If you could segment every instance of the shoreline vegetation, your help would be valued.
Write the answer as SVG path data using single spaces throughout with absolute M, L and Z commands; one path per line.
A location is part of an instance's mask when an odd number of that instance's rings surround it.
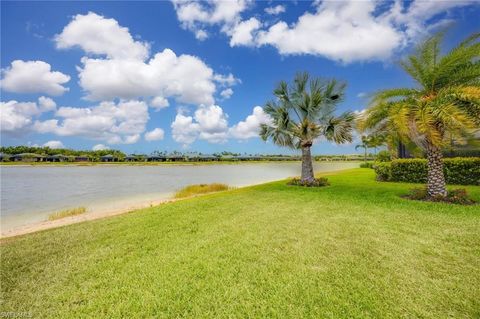
M 415 184 L 375 181 L 374 170 L 360 168 L 317 174 L 316 178 L 328 176 L 331 186 L 316 188 L 292 187 L 284 180 L 183 199 L 164 201 L 162 205 L 153 204 L 115 217 L 87 220 L 88 213 L 57 220 L 63 226 L 70 220 L 89 221 L 72 225 L 1 240 L 0 251 L 4 261 L 1 271 L 2 311 L 29 311 L 37 316 L 76 317 L 93 317 L 108 313 L 112 318 L 135 312 L 139 317 L 152 317 L 160 313 L 166 317 L 191 316 L 271 317 L 281 313 L 288 317 L 341 317 L 346 313 L 353 317 L 414 317 L 437 318 L 448 312 L 453 317 L 475 317 L 480 306 L 477 296 L 480 278 L 476 269 L 480 261 L 478 253 L 480 218 L 478 206 L 465 206 L 407 200 L 402 197 Z M 468 191 L 476 200 L 480 200 L 480 186 L 467 186 Z
M 186 162 L 188 161 L 180 162 L 0 162 L 0 167 L 3 166 L 139 166 L 180 165 L 188 166 L 213 165 L 235 165 L 250 164 L 273 163 L 291 163 L 293 162 L 300 163 L 301 159 L 295 160 L 274 160 L 242 161 L 220 161 L 198 162 Z M 360 159 L 353 159 L 343 160 L 345 159 L 331 160 L 326 159 L 322 160 L 314 160 L 317 162 L 345 162 L 360 163 L 364 161 Z

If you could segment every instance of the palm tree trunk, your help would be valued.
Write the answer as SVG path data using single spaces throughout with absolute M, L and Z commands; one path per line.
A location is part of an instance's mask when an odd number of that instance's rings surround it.
M 309 183 L 313 181 L 314 179 L 313 167 L 311 153 L 311 144 L 304 144 L 306 145 L 302 145 L 302 164 L 301 181 Z
M 368 148 L 364 147 L 364 161 L 366 164 L 367 160 L 367 149 Z
M 442 154 L 440 148 L 430 145 L 427 149 L 428 168 L 427 187 L 427 192 L 429 196 L 434 197 L 440 196 L 444 198 L 447 194 L 445 179 L 444 175 L 443 168 Z

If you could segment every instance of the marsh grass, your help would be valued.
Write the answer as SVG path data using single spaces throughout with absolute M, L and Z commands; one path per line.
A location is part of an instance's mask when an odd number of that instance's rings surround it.
M 190 197 L 196 195 L 217 192 L 224 191 L 230 189 L 229 185 L 217 183 L 213 183 L 211 184 L 202 184 L 190 185 L 185 187 L 181 189 L 175 194 L 174 198 L 181 198 Z
M 78 215 L 82 214 L 86 212 L 86 208 L 84 207 L 75 207 L 77 208 L 68 209 L 53 213 L 48 216 L 48 220 L 51 221 L 67 217 L 72 216 Z

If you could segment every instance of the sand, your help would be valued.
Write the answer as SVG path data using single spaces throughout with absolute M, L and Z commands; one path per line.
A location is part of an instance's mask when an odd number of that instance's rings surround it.
M 181 199 L 163 199 L 161 200 L 157 200 L 140 203 L 136 202 L 128 204 L 122 203 L 122 207 L 118 207 L 118 205 L 111 205 L 104 207 L 98 207 L 87 210 L 87 212 L 79 215 L 71 216 L 55 220 L 49 221 L 48 220 L 22 226 L 15 227 L 2 232 L 0 238 L 2 239 L 26 234 L 49 229 L 60 227 L 77 223 L 109 217 L 127 213 L 140 209 L 156 206 L 170 202 L 176 201 Z

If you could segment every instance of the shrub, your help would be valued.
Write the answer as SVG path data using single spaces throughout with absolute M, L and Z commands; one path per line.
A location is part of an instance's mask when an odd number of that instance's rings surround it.
M 314 181 L 310 182 L 304 182 L 302 181 L 298 178 L 294 178 L 286 184 L 295 186 L 314 187 L 319 187 L 326 186 L 330 185 L 327 178 L 321 177 L 319 178 L 315 178 Z
M 48 220 L 50 221 L 59 219 L 71 216 L 73 216 L 85 213 L 86 212 L 86 208 L 84 207 L 76 207 L 78 208 L 68 209 L 53 213 L 48 216 Z
M 389 162 L 376 162 L 373 167 L 375 171 L 376 175 L 376 180 L 379 181 L 391 181 L 391 163 Z
M 370 168 L 372 169 L 374 164 L 373 162 L 364 162 L 360 164 L 360 168 Z
M 391 181 L 417 183 L 426 183 L 427 179 L 427 174 L 428 168 L 426 159 L 398 159 L 388 163 L 375 163 L 374 167 L 378 181 Z M 472 185 L 480 185 L 480 158 L 448 158 L 443 160 L 444 162 L 444 173 L 447 184 Z
M 399 159 L 391 162 L 391 181 L 405 182 L 426 183 L 427 177 L 427 161 L 424 159 Z
M 391 155 L 388 151 L 384 150 L 383 150 L 379 152 L 376 158 L 377 161 L 382 162 L 387 162 L 391 161 Z
M 190 185 L 186 187 L 183 188 L 176 193 L 174 197 L 176 198 L 180 198 L 189 197 L 194 195 L 210 193 L 215 192 L 224 191 L 229 189 L 229 186 L 224 184 L 214 183 L 212 184 L 204 184 Z
M 464 189 L 456 189 L 448 191 L 447 195 L 446 197 L 438 196 L 432 197 L 428 196 L 427 189 L 425 188 L 414 188 L 410 190 L 410 193 L 403 197 L 414 200 L 419 200 L 435 202 L 443 202 L 455 204 L 468 205 L 472 205 L 476 203 L 474 200 L 470 199 L 466 190 Z

